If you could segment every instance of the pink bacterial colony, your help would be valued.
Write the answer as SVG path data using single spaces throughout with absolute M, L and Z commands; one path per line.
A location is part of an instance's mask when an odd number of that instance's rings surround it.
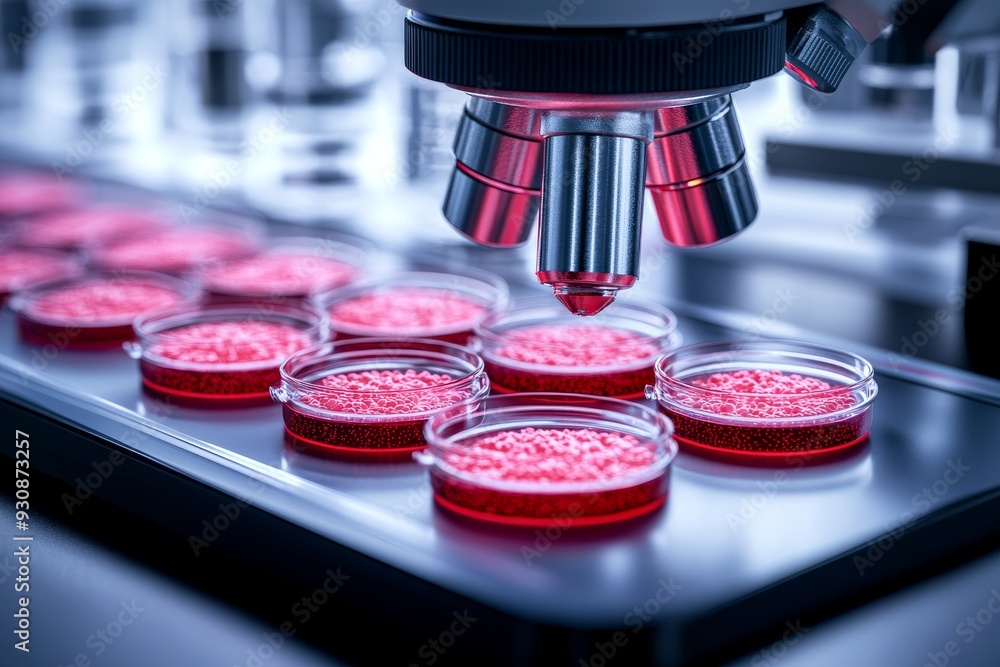
M 228 294 L 303 296 L 346 284 L 355 278 L 357 270 L 353 265 L 328 257 L 323 257 L 306 254 L 274 253 L 237 260 L 207 269 L 204 275 L 205 289 Z
M 855 399 L 846 391 L 817 396 L 807 395 L 816 392 L 825 392 L 835 388 L 821 379 L 794 374 L 786 375 L 778 370 L 741 370 L 736 372 L 719 373 L 692 380 L 689 384 L 701 388 L 720 392 L 718 397 L 683 395 L 679 398 L 683 404 L 689 407 L 719 414 L 746 417 L 759 417 L 767 419 L 826 415 L 855 405 Z
M 463 446 L 461 454 L 450 453 L 445 456 L 447 464 L 457 470 L 475 475 L 477 479 L 536 482 L 577 482 L 611 480 L 635 473 L 654 464 L 656 456 L 652 448 L 643 444 L 636 437 L 616 432 L 590 429 L 528 428 L 498 432 L 477 439 Z
M 485 312 L 484 306 L 448 290 L 418 287 L 402 287 L 391 290 L 367 293 L 332 305 L 328 311 L 335 328 L 344 327 L 355 333 L 359 330 L 373 334 L 386 334 L 414 336 L 446 330 L 454 331 L 471 330 L 475 323 Z
M 373 415 L 389 415 L 422 413 L 450 406 L 469 397 L 469 392 L 465 390 L 426 392 L 412 390 L 430 389 L 452 382 L 455 378 L 445 374 L 413 369 L 392 369 L 333 374 L 323 378 L 319 384 L 332 390 L 332 394 L 317 392 L 307 393 L 299 399 L 308 405 L 336 412 Z
M 79 209 L 51 213 L 33 220 L 20 231 L 19 237 L 23 242 L 32 245 L 49 247 L 74 248 L 93 243 L 103 242 L 144 232 L 159 225 L 156 220 L 143 213 L 126 209 Z
M 0 266 L 2 270 L 0 274 L 0 296 L 39 281 L 51 278 L 59 278 L 69 272 L 73 264 L 71 260 L 46 253 L 16 249 L 0 250 Z
M 615 365 L 646 359 L 657 355 L 659 349 L 649 337 L 635 332 L 608 326 L 554 325 L 547 324 L 525 327 L 504 333 L 504 345 L 497 350 L 496 355 L 520 362 L 541 365 L 567 367 L 591 367 Z
M 204 262 L 227 259 L 252 251 L 252 242 L 241 235 L 225 230 L 201 229 L 195 230 L 175 229 L 117 241 L 97 250 L 94 256 L 95 262 L 105 268 L 116 270 L 146 270 L 178 273 Z
M 301 330 L 290 325 L 268 322 L 223 321 L 201 323 L 184 326 L 164 334 L 161 341 L 151 347 L 150 353 L 158 357 L 191 363 L 210 364 L 221 364 L 263 361 L 280 361 L 311 343 L 309 336 Z
M 145 283 L 111 279 L 71 286 L 40 295 L 25 313 L 26 317 L 70 325 L 95 326 L 124 322 L 129 323 L 138 316 L 152 310 L 179 304 L 183 297 L 172 289 Z

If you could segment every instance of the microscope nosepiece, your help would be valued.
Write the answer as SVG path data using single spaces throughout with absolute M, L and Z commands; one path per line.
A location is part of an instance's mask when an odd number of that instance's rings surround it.
M 514 107 L 472 97 L 466 106 L 456 136 L 454 147 L 456 162 L 442 209 L 449 222 L 466 237 L 479 244 L 496 247 L 511 247 L 523 244 L 530 236 L 539 207 L 542 173 L 542 142 L 538 132 L 537 112 L 532 109 Z
M 752 223 L 757 213 L 757 200 L 745 158 L 745 149 L 736 114 L 729 94 L 714 99 L 689 105 L 662 109 L 656 113 L 656 134 L 649 149 L 646 185 L 651 195 L 665 239 L 674 246 L 688 247 L 714 244 L 740 232 Z

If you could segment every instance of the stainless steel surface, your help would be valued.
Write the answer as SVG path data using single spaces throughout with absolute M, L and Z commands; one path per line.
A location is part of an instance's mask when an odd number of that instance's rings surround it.
M 744 165 L 760 187 L 761 219 L 734 242 L 691 251 L 660 247 L 656 232 L 642 239 L 642 279 L 625 295 L 649 298 L 674 308 L 687 342 L 772 335 L 832 345 L 856 352 L 874 363 L 880 388 L 870 441 L 847 459 L 820 466 L 750 469 L 681 455 L 673 472 L 672 494 L 663 512 L 598 533 L 571 526 L 546 543 L 532 532 L 500 531 L 455 519 L 434 507 L 425 473 L 415 464 L 370 465 L 311 459 L 285 448 L 278 406 L 231 412 L 184 409 L 142 395 L 136 364 L 120 352 L 95 355 L 20 344 L 10 314 L 0 314 L 0 405 L 38 411 L 50 421 L 118 442 L 134 459 L 162 465 L 174 491 L 159 497 L 195 532 L 205 515 L 186 515 L 178 508 L 192 488 L 212 488 L 323 538 L 328 549 L 350 550 L 369 562 L 517 619 L 508 645 L 537 647 L 548 628 L 633 630 L 634 610 L 657 598 L 663 580 L 680 584 L 677 594 L 640 624 L 645 633 L 630 644 L 649 650 L 652 664 L 676 664 L 686 652 L 727 646 L 756 623 L 776 625 L 819 605 L 820 594 L 881 595 L 877 582 L 898 563 L 923 557 L 926 545 L 906 521 L 939 518 L 936 546 L 955 551 L 948 526 L 995 532 L 995 521 L 964 525 L 976 497 L 996 492 L 1000 476 L 1000 382 L 972 373 L 962 332 L 964 273 L 958 240 L 960 229 L 975 222 L 994 227 L 1000 207 L 994 185 L 980 175 L 982 194 L 926 188 L 947 181 L 948 156 L 988 153 L 992 142 L 967 137 L 946 148 L 911 181 L 906 164 L 938 139 L 935 128 L 882 117 L 822 116 L 817 105 L 801 103 L 784 76 L 737 94 L 748 148 Z M 440 215 L 440 197 L 447 183 L 449 132 L 427 123 L 425 141 L 414 147 L 397 130 L 411 122 L 399 101 L 406 89 L 399 52 L 389 52 L 390 73 L 378 81 L 373 99 L 350 108 L 323 108 L 327 123 L 350 135 L 360 126 L 378 129 L 375 149 L 349 156 L 362 177 L 335 194 L 301 178 L 293 194 L 236 182 L 206 198 L 215 165 L 183 161 L 184 181 L 174 169 L 186 148 L 151 131 L 108 172 L 92 158 L 73 166 L 72 176 L 101 173 L 173 194 L 182 206 L 248 203 L 272 214 L 276 230 L 307 197 L 321 214 L 308 218 L 314 235 L 331 228 L 355 230 L 408 260 L 487 268 L 504 274 L 519 296 L 541 288 L 530 278 L 531 248 L 496 251 L 464 244 Z M 768 176 L 762 166 L 774 155 L 764 139 L 776 134 L 785 140 L 776 156 L 791 154 L 794 141 L 893 148 L 880 178 L 862 185 Z M 31 123 L 2 125 L 5 155 L 48 167 L 84 138 L 82 126 L 51 134 L 38 105 L 27 104 Z M 534 115 L 545 109 L 602 111 L 689 105 L 719 97 L 720 90 L 676 100 L 602 100 L 555 96 L 543 101 L 483 89 L 477 94 Z M 31 464 L 70 472 L 75 461 L 89 473 L 90 458 L 54 436 Z M 286 567 L 298 543 L 276 541 L 263 531 L 245 555 L 272 557 Z M 899 646 L 915 646 L 914 627 L 889 612 L 889 625 L 874 620 Z M 239 168 L 274 166 L 276 147 L 258 143 L 259 153 L 239 156 Z M 598 663 L 596 643 L 573 634 L 573 664 Z M 139 487 L 123 503 L 138 512 L 158 505 Z M 387 617 L 425 601 L 389 597 L 382 610 Z M 153 94 L 131 119 L 157 118 L 158 102 Z M 851 549 L 882 555 L 860 571 Z M 581 3 L 576 16 L 617 9 Z M 265 123 L 239 132 L 252 138 L 273 117 L 263 108 Z M 30 46 L 43 47 L 56 32 L 42 33 Z M 65 91 L 44 78 L 46 96 Z M 299 114 L 295 124 L 314 125 L 315 116 Z M 840 661 L 854 659 L 853 646 L 836 654 Z M 817 653 L 806 651 L 801 663 L 818 664 Z M 900 663 L 898 650 L 875 664 Z M 677 12 L 695 12 L 706 7 L 688 3 Z M 532 5 L 536 20 L 545 21 L 544 8 Z M 891 539 L 892 549 L 880 552 L 879 539 Z M 436 159 L 441 171 L 417 167 Z M 805 160 L 794 171 L 823 166 Z M 169 81 L 185 82 L 180 67 Z M 484 187 L 468 199 L 496 192 Z M 506 203 L 490 204 L 505 217 Z
M 425 471 L 415 463 L 382 465 L 335 462 L 301 455 L 284 448 L 279 406 L 227 412 L 181 408 L 150 399 L 141 392 L 138 368 L 124 353 L 91 354 L 63 351 L 51 357 L 14 339 L 11 317 L 0 316 L 0 392 L 64 422 L 106 435 L 137 454 L 283 517 L 384 563 L 531 622 L 579 628 L 628 628 L 632 608 L 655 596 L 662 580 L 680 584 L 679 592 L 643 625 L 653 633 L 659 664 L 675 664 L 681 629 L 714 610 L 797 574 L 910 520 L 997 486 L 1000 383 L 985 383 L 990 399 L 979 400 L 963 389 L 961 374 L 919 363 L 894 371 L 883 358 L 873 358 L 880 388 L 870 442 L 846 460 L 815 467 L 798 462 L 783 470 L 737 467 L 682 454 L 675 465 L 667 508 L 649 518 L 598 534 L 571 527 L 539 548 L 535 535 L 498 531 L 454 519 L 434 507 Z M 702 322 L 676 303 L 685 339 L 694 342 L 740 335 Z M 955 378 L 948 391 L 936 387 L 935 374 Z M 902 537 L 893 547 L 900 554 L 909 547 Z M 739 628 L 718 629 L 719 640 Z M 850 567 L 847 577 L 867 575 Z M 766 605 L 753 613 L 766 617 Z

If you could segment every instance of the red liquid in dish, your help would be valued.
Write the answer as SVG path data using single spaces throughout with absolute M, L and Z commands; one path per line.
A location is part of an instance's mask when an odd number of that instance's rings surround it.
M 5 303 L 10 294 L 19 289 L 23 289 L 39 282 L 72 276 L 78 269 L 78 263 L 71 258 L 48 253 L 22 249 L 0 250 L 0 305 Z
M 256 248 L 254 242 L 245 235 L 223 229 L 183 229 L 179 228 L 116 241 L 95 250 L 93 254 L 93 262 L 103 268 L 111 270 L 144 270 L 178 274 L 209 261 L 224 260 L 248 254 Z
M 184 299 L 184 295 L 172 289 L 139 279 L 123 277 L 89 280 L 37 295 L 18 312 L 20 335 L 25 341 L 40 344 L 52 343 L 64 348 L 86 348 L 119 347 L 121 343 L 135 338 L 132 323 L 136 317 L 156 309 L 179 305 Z
M 19 243 L 32 246 L 68 249 L 74 249 L 97 243 L 104 243 L 116 239 L 148 233 L 161 227 L 163 223 L 153 216 L 141 211 L 111 208 L 86 208 L 49 213 L 29 221 L 19 229 L 17 237 Z
M 0 174 L 0 217 L 15 217 L 34 214 L 44 211 L 48 211 L 72 205 L 78 198 L 77 188 L 71 184 L 38 174 L 23 173 L 13 174 Z
M 306 391 L 293 402 L 284 403 L 283 412 L 288 440 L 296 448 L 326 454 L 350 453 L 397 454 L 404 456 L 425 446 L 424 427 L 430 412 L 450 406 L 471 397 L 469 389 L 433 389 L 455 381 L 456 377 L 424 370 L 397 368 L 328 375 L 317 383 L 328 390 Z M 319 410 L 315 412 L 300 408 L 300 404 Z M 325 411 L 338 414 L 321 414 Z
M 499 347 L 482 353 L 493 389 L 499 393 L 530 392 L 562 392 L 626 398 L 642 397 L 645 386 L 654 382 L 653 366 L 660 349 L 650 337 L 628 330 L 605 326 L 543 324 L 512 330 L 503 334 L 503 340 Z
M 362 294 L 331 305 L 328 310 L 332 328 L 343 338 L 386 335 L 429 338 L 464 345 L 468 340 L 477 321 L 485 315 L 487 309 L 479 303 L 450 290 L 424 287 L 401 287 L 386 291 L 378 291 Z
M 548 525 L 558 521 L 579 525 L 603 523 L 637 516 L 661 506 L 665 499 L 668 481 L 665 469 L 644 480 L 642 475 L 657 463 L 656 450 L 632 435 L 594 429 L 529 428 L 491 433 L 459 445 L 461 452 L 448 451 L 441 454 L 440 466 L 431 468 L 431 479 L 437 501 L 447 508 L 467 516 L 505 523 L 529 525 Z M 501 488 L 509 483 L 531 483 L 534 489 L 522 491 Z M 571 485 L 573 489 L 561 491 L 559 485 Z
M 151 392 L 183 404 L 215 404 L 222 402 L 232 405 L 268 401 L 270 387 L 280 381 L 279 366 L 284 359 L 314 342 L 307 333 L 291 325 L 256 321 L 222 321 L 191 324 L 158 334 L 158 340 L 145 351 L 140 363 L 144 386 Z M 247 365 L 235 370 L 232 365 Z
M 317 256 L 306 253 L 273 253 L 246 258 L 207 268 L 202 277 L 203 287 L 206 291 L 224 295 L 303 297 L 347 284 L 356 278 L 358 272 L 355 266 L 330 257 Z
M 856 406 L 858 402 L 845 387 L 841 391 L 823 380 L 797 374 L 786 375 L 776 370 L 742 370 L 686 380 L 691 385 L 720 392 L 718 396 L 681 394 L 675 399 L 686 407 L 727 417 L 759 418 L 760 423 L 722 424 L 688 415 L 661 405 L 661 409 L 674 421 L 676 439 L 682 443 L 721 453 L 760 454 L 776 455 L 818 451 L 840 451 L 860 442 L 868 435 L 871 422 L 870 410 L 849 417 L 831 418 L 827 415 Z M 770 422 L 803 417 L 816 418 L 785 425 L 766 425 Z

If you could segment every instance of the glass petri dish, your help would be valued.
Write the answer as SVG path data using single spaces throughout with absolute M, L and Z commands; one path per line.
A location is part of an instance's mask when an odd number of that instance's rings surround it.
M 14 294 L 9 304 L 17 319 L 20 337 L 26 342 L 41 345 L 53 345 L 60 349 L 114 349 L 134 337 L 133 319 L 151 310 L 179 305 L 194 298 L 197 292 L 189 283 L 170 276 L 148 272 L 94 272 L 75 277 L 45 282 Z
M 871 363 L 849 352 L 802 342 L 771 340 L 710 342 L 683 347 L 656 361 L 656 383 L 647 389 L 647 397 L 658 401 L 661 410 L 673 420 L 678 441 L 685 449 L 734 461 L 767 460 L 778 462 L 792 455 L 832 455 L 849 449 L 868 438 L 877 388 Z
M 401 272 L 321 294 L 316 300 L 329 314 L 332 328 L 340 339 L 358 337 L 398 337 L 430 338 L 462 345 L 468 344 L 477 323 L 489 314 L 505 307 L 509 293 L 506 283 L 499 277 L 489 273 L 470 270 L 462 273 L 414 272 Z
M 327 340 L 330 334 L 325 314 L 308 304 L 298 305 L 238 302 L 234 303 L 193 304 L 154 311 L 136 319 L 134 326 L 137 341 L 124 344 L 126 351 L 139 362 L 144 390 L 149 394 L 177 404 L 198 407 L 239 407 L 270 403 L 270 387 L 280 380 L 280 364 L 294 353 Z
M 302 299 L 356 282 L 362 277 L 368 250 L 358 245 L 321 238 L 273 238 L 267 240 L 268 248 L 248 257 L 207 264 L 196 271 L 195 280 L 208 295 L 229 298 L 235 297 L 252 299 L 269 298 Z
M 25 289 L 41 283 L 74 277 L 82 273 L 82 264 L 76 256 L 66 253 L 19 247 L 0 247 L 0 266 L 3 270 L 0 274 L 0 305 L 5 304 L 11 295 L 18 290 Z
M 524 300 L 508 310 L 485 317 L 477 326 L 474 347 L 483 357 L 494 393 L 539 392 L 555 392 L 587 394 L 631 399 L 643 397 L 645 387 L 653 381 L 653 366 L 658 356 L 681 345 L 681 336 L 677 329 L 677 318 L 670 310 L 652 303 L 619 303 L 594 317 L 580 318 L 568 314 L 563 306 L 547 298 Z
M 89 206 L 50 212 L 18 223 L 14 239 L 21 246 L 73 250 L 110 242 L 122 238 L 135 237 L 160 231 L 169 226 L 169 220 L 158 212 L 134 207 L 89 205 Z
M 440 411 L 429 420 L 426 429 L 427 450 L 414 456 L 428 467 L 436 504 L 458 515 L 495 523 L 530 526 L 600 525 L 633 518 L 654 511 L 665 503 L 669 484 L 669 468 L 677 453 L 670 421 L 656 411 L 636 403 L 612 398 L 556 393 L 522 393 L 471 401 Z
M 74 182 L 57 178 L 50 174 L 36 171 L 1 171 L 0 176 L 0 219 L 9 218 L 13 219 L 25 216 L 68 207 L 77 204 L 82 198 L 79 186 Z
M 182 225 L 114 241 L 93 247 L 88 253 L 90 263 L 97 268 L 116 271 L 147 270 L 179 275 L 183 275 L 208 262 L 228 260 L 249 255 L 257 251 L 261 242 L 260 228 L 248 220 L 227 220 L 227 222 Z
M 326 344 L 297 353 L 281 364 L 281 383 L 272 390 L 272 397 L 282 404 L 286 441 L 294 449 L 318 455 L 355 459 L 384 460 L 409 459 L 412 452 L 425 447 L 424 428 L 429 416 L 440 409 L 468 400 L 480 399 L 489 393 L 489 385 L 481 359 L 467 348 L 431 339 L 366 338 Z

